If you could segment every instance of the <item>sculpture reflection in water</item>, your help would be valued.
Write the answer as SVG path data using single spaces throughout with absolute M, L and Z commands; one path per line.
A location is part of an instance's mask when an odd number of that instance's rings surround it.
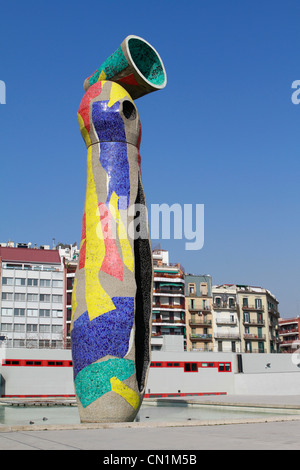
M 146 210 L 141 210 L 146 204 L 141 175 L 140 143 L 141 139 L 141 123 L 134 101 L 146 94 L 164 88 L 166 84 L 166 73 L 159 55 L 151 45 L 137 36 L 128 36 L 121 45 L 84 83 L 85 92 L 78 111 L 78 119 L 81 133 L 87 146 L 87 182 L 79 260 L 73 288 L 71 334 L 74 383 L 81 422 L 105 422 L 134 421 L 143 399 L 150 364 L 152 304 L 152 255 Z

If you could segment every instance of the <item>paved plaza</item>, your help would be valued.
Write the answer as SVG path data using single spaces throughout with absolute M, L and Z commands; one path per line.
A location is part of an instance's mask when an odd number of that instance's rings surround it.
M 67 425 L 0 426 L 0 450 L 101 450 L 106 452 L 111 450 L 128 451 L 147 451 L 172 450 L 176 451 L 225 450 L 300 450 L 300 414 L 293 414 L 293 410 L 300 412 L 300 400 L 299 396 L 283 397 L 257 397 L 227 396 L 225 397 L 206 397 L 198 398 L 199 403 L 226 405 L 231 406 L 240 404 L 253 406 L 286 408 L 287 414 L 283 415 L 255 418 L 220 421 L 199 421 L 147 423 L 138 422 L 134 423 L 85 424 Z

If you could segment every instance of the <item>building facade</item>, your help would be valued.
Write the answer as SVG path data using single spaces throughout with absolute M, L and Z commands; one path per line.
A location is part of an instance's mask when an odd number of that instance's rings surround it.
M 280 344 L 278 320 L 279 319 L 278 302 L 274 295 L 265 288 L 242 285 L 237 285 L 237 301 L 240 313 L 241 331 L 241 352 L 252 353 L 273 353 L 280 352 Z
M 14 247 L 1 245 L 0 250 L 0 289 L 1 293 L 0 300 L 0 307 L 1 337 L 7 347 L 48 348 L 63 348 L 65 344 L 66 327 L 65 314 L 65 269 L 57 250 L 30 248 L 25 245 Z
M 281 340 L 280 347 L 282 353 L 295 353 L 300 346 L 299 334 L 300 330 L 300 316 L 292 318 L 279 319 L 279 335 Z
M 212 309 L 212 280 L 210 275 L 200 275 L 186 274 L 185 279 L 185 293 L 186 331 L 186 346 L 187 351 L 213 351 L 213 332 Z
M 179 335 L 185 337 L 186 333 L 185 310 L 184 271 L 181 265 L 177 264 L 170 264 L 168 251 L 164 250 L 153 250 L 153 295 L 152 318 L 152 327 L 151 350 L 161 350 L 164 343 L 164 336 L 169 335 Z
M 234 285 L 221 285 L 219 286 L 213 286 L 212 290 L 213 302 L 213 319 L 214 341 L 214 352 L 241 352 L 241 344 L 240 321 L 239 309 L 237 299 L 237 287 Z
M 65 292 L 65 303 L 66 307 L 65 314 L 66 323 L 65 328 L 65 345 L 67 349 L 71 348 L 71 333 L 72 307 L 72 294 L 74 283 L 76 270 L 78 262 L 79 256 L 79 250 L 76 243 L 72 245 L 65 245 L 61 244 L 57 245 L 61 259 L 64 264 L 66 273 Z

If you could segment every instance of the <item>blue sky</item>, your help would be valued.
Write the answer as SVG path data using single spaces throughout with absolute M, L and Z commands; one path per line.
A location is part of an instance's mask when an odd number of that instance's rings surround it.
M 1 50 L 0 79 L 6 82 L 6 105 L 0 105 L 1 205 L 0 241 L 28 242 L 51 245 L 53 241 L 67 243 L 80 242 L 81 222 L 85 193 L 86 167 L 86 150 L 78 128 L 76 113 L 83 94 L 83 81 L 116 49 L 128 34 L 142 36 L 158 50 L 167 69 L 168 83 L 164 90 L 144 97 L 136 102 L 141 117 L 143 133 L 141 149 L 143 182 L 148 204 L 205 204 L 205 243 L 200 251 L 185 250 L 186 240 L 151 240 L 169 250 L 171 262 L 181 262 L 187 272 L 212 275 L 214 284 L 235 283 L 263 286 L 272 291 L 279 300 L 281 317 L 300 315 L 299 269 L 300 143 L 299 138 L 300 106 L 292 103 L 292 82 L 300 79 L 299 43 L 300 37 L 300 4 L 296 1 L 279 1 L 193 0 L 185 2 L 166 0 L 147 2 L 140 0 L 105 2 L 12 0 L 2 3 L 0 37 Z

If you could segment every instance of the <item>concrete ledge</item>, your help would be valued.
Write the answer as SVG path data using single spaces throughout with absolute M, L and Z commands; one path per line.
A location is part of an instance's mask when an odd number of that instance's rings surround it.
M 153 428 L 151 429 L 160 428 L 169 428 L 209 426 L 218 426 L 239 424 L 262 423 L 287 422 L 290 421 L 300 421 L 300 415 L 294 415 L 286 416 L 278 415 L 280 416 L 275 416 L 259 418 L 236 419 L 222 420 L 193 420 L 189 421 L 167 422 L 143 423 L 138 422 L 118 423 L 87 423 L 77 424 L 55 425 L 16 425 L 12 426 L 0 425 L 0 432 L 35 431 L 81 430 L 80 431 L 92 429 L 114 429 L 131 428 L 138 429 Z

